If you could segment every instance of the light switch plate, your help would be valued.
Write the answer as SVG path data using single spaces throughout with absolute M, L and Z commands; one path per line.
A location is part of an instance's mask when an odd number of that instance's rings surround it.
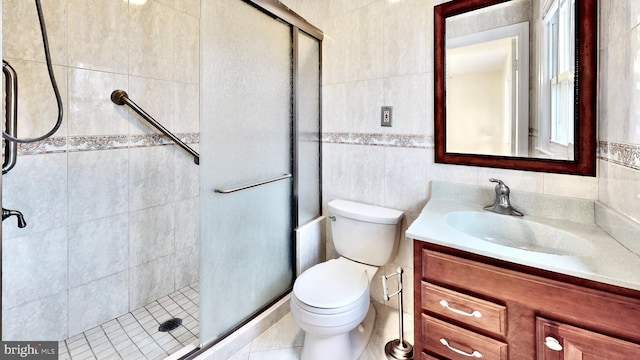
M 381 126 L 386 127 L 392 127 L 392 107 L 390 106 L 382 106 L 381 115 Z

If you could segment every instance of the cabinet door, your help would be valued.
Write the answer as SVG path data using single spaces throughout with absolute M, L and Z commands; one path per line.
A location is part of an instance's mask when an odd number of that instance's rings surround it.
M 537 333 L 537 351 L 539 360 L 621 360 L 640 359 L 640 345 L 615 338 L 563 323 L 554 322 L 543 318 L 538 317 L 536 321 Z

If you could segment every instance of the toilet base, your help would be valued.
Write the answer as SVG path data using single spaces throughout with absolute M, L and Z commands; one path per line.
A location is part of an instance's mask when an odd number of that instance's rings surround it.
M 370 303 L 367 313 L 363 321 L 354 329 L 347 333 L 326 337 L 316 336 L 305 332 L 305 337 L 301 356 L 301 360 L 357 360 L 365 350 L 370 340 L 375 323 L 376 313 L 375 307 Z

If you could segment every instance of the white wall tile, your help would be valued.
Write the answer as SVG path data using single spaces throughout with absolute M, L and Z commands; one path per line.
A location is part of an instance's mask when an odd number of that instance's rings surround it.
M 422 209 L 426 203 L 427 194 L 425 184 L 427 183 L 426 174 L 427 154 L 425 149 L 401 148 L 389 147 L 384 150 L 385 159 L 384 186 L 384 206 L 399 209 L 411 211 L 418 211 Z
M 176 37 L 174 31 L 176 24 L 176 14 L 170 7 L 154 1 L 147 1 L 144 5 L 129 5 L 129 43 L 128 54 L 130 75 L 165 80 L 174 80 L 175 66 Z
M 383 43 L 384 49 L 384 73 L 386 77 L 400 75 L 422 73 L 426 72 L 427 58 L 427 43 L 426 38 L 432 34 L 427 25 L 427 0 L 407 0 L 403 1 L 384 1 L 384 39 Z
M 174 216 L 174 212 L 173 205 L 163 205 L 144 209 L 130 214 L 130 266 L 136 266 L 173 254 L 175 249 L 174 240 L 175 233 Z
M 127 90 L 128 86 L 127 75 L 70 68 L 68 76 L 69 80 L 69 105 L 66 118 L 68 122 L 68 135 L 72 136 L 103 135 L 117 135 L 129 133 L 129 121 L 128 116 L 123 116 L 123 107 L 112 103 L 110 99 L 111 93 L 117 89 Z
M 66 290 L 47 297 L 24 304 L 20 306 L 9 308 L 3 304 L 2 319 L 3 341 L 34 341 L 35 339 L 50 340 L 57 340 L 66 339 L 68 335 L 67 328 L 68 300 L 67 294 Z
M 382 128 L 387 132 L 398 134 L 428 134 L 429 130 L 428 113 L 432 112 L 432 108 L 428 107 L 433 102 L 428 100 L 433 96 L 429 96 L 430 90 L 427 89 L 428 76 L 424 73 L 410 75 L 384 78 L 384 106 L 393 106 L 392 117 L 392 128 Z
M 640 222 L 640 171 L 635 170 L 605 161 L 600 161 L 600 173 L 599 200 L 622 213 L 637 222 Z
M 188 248 L 195 246 L 199 246 L 200 242 L 200 197 L 196 197 L 176 202 L 173 207 L 175 226 L 175 246 L 176 250 Z
M 175 288 L 179 289 L 198 281 L 199 277 L 199 257 L 200 255 L 199 246 L 192 246 L 176 250 L 175 255 Z
M 136 309 L 173 291 L 174 287 L 174 256 L 167 256 L 135 267 L 130 269 L 129 292 L 130 296 L 129 303 L 129 310 Z
M 199 165 L 195 164 L 193 156 L 175 145 L 173 151 L 175 158 L 175 201 L 178 201 L 199 196 L 200 187 L 199 170 Z M 199 144 L 188 144 L 194 151 L 199 152 Z
M 128 3 L 123 1 L 97 0 L 89 2 L 81 0 L 68 0 L 68 27 L 67 32 L 69 39 L 69 65 L 74 67 L 120 73 L 126 73 L 128 68 L 128 59 L 126 50 L 129 44 Z
M 502 180 L 508 186 L 513 190 L 517 190 L 538 193 L 543 193 L 544 189 L 544 178 L 542 173 L 531 172 L 518 170 L 487 168 L 478 168 L 478 185 L 490 187 L 495 187 L 496 183 L 489 182 L 490 177 Z
M 4 308 L 10 308 L 43 298 L 66 290 L 68 286 L 68 279 L 67 268 L 68 264 L 67 247 L 67 228 L 63 228 L 10 239 L 3 239 L 2 263 L 3 267 L 3 299 L 2 304 Z
M 350 165 L 352 169 L 351 175 L 352 181 L 348 199 L 352 200 L 377 205 L 384 205 L 385 170 L 384 166 L 385 156 L 383 147 L 351 145 L 351 154 Z
M 479 168 L 470 166 L 464 166 L 436 163 L 432 165 L 431 170 L 432 180 L 446 181 L 465 184 L 474 185 L 478 184 L 478 176 Z
M 199 113 L 200 115 L 199 83 L 186 83 L 180 82 L 176 84 L 175 98 L 173 110 L 175 114 L 172 129 L 173 132 L 178 133 L 199 133 Z
M 351 155 L 350 149 L 354 145 L 334 144 L 325 143 L 322 147 L 323 191 L 325 196 L 348 199 L 351 193 L 352 176 Z
M 380 47 L 383 37 L 383 3 L 378 1 L 345 13 L 328 21 L 323 29 L 327 37 L 323 45 L 323 83 L 328 84 L 380 78 L 383 72 L 383 57 L 380 53 Z
M 127 213 L 115 216 L 69 226 L 69 287 L 77 287 L 86 283 L 127 270 L 129 266 L 129 219 Z
M 177 12 L 175 15 L 175 24 L 172 30 L 174 38 L 175 48 L 172 54 L 174 57 L 174 69 L 172 70 L 173 80 L 178 82 L 195 84 L 199 83 L 200 66 L 199 35 L 200 29 L 199 18 L 194 17 L 185 13 Z
M 640 97 L 637 87 L 638 74 L 637 69 L 640 33 L 636 25 L 640 22 L 640 4 L 636 1 L 615 1 L 611 2 L 599 2 L 599 28 L 600 34 L 599 51 L 598 104 L 598 139 L 602 141 L 626 144 L 636 147 L 640 145 L 640 124 L 638 120 Z M 640 221 L 640 204 L 638 186 L 640 182 L 640 171 L 627 166 L 617 165 L 612 162 L 600 160 L 598 164 L 598 200 L 636 221 Z
M 168 203 L 173 200 L 175 188 L 174 170 L 175 162 L 174 164 L 173 148 L 168 146 L 154 146 L 156 147 L 136 148 L 129 149 L 129 169 L 128 173 L 129 179 L 130 210 L 137 210 Z
M 115 149 L 117 150 L 75 152 L 69 154 L 69 192 L 68 196 L 69 206 L 69 224 L 75 224 L 129 212 L 129 153 L 127 149 Z
M 598 177 L 586 177 L 556 174 L 544 174 L 544 194 L 571 197 L 594 200 L 598 200 Z
M 45 58 L 43 50 L 42 39 L 36 9 L 33 3 L 20 0 L 4 0 L 2 4 L 3 8 L 3 59 L 13 58 L 44 63 Z M 57 65 L 67 65 L 67 40 L 66 36 L 67 10 L 67 0 L 60 0 L 55 2 L 42 2 L 42 8 L 46 24 L 52 62 Z
M 2 223 L 3 230 L 2 235 L 5 240 L 11 238 L 63 227 L 67 225 L 67 154 L 48 154 L 35 156 L 18 156 L 16 165 L 10 172 L 3 176 L 3 189 L 2 204 L 5 208 L 18 210 L 22 212 L 27 223 L 27 227 L 21 229 L 16 226 L 15 217 Z
M 129 303 L 128 294 L 129 271 L 124 271 L 119 273 L 97 280 L 81 286 L 69 289 L 69 326 L 69 337 L 70 337 L 115 318 L 127 312 Z

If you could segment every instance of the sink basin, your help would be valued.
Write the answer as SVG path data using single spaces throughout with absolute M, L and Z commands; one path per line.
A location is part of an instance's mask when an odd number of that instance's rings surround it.
M 520 218 L 486 212 L 486 213 L 467 211 L 457 211 L 445 215 L 446 223 L 453 228 L 470 236 L 489 242 L 504 246 L 528 251 L 558 255 L 579 256 L 589 255 L 593 246 L 586 240 L 566 231 L 551 226 Z

